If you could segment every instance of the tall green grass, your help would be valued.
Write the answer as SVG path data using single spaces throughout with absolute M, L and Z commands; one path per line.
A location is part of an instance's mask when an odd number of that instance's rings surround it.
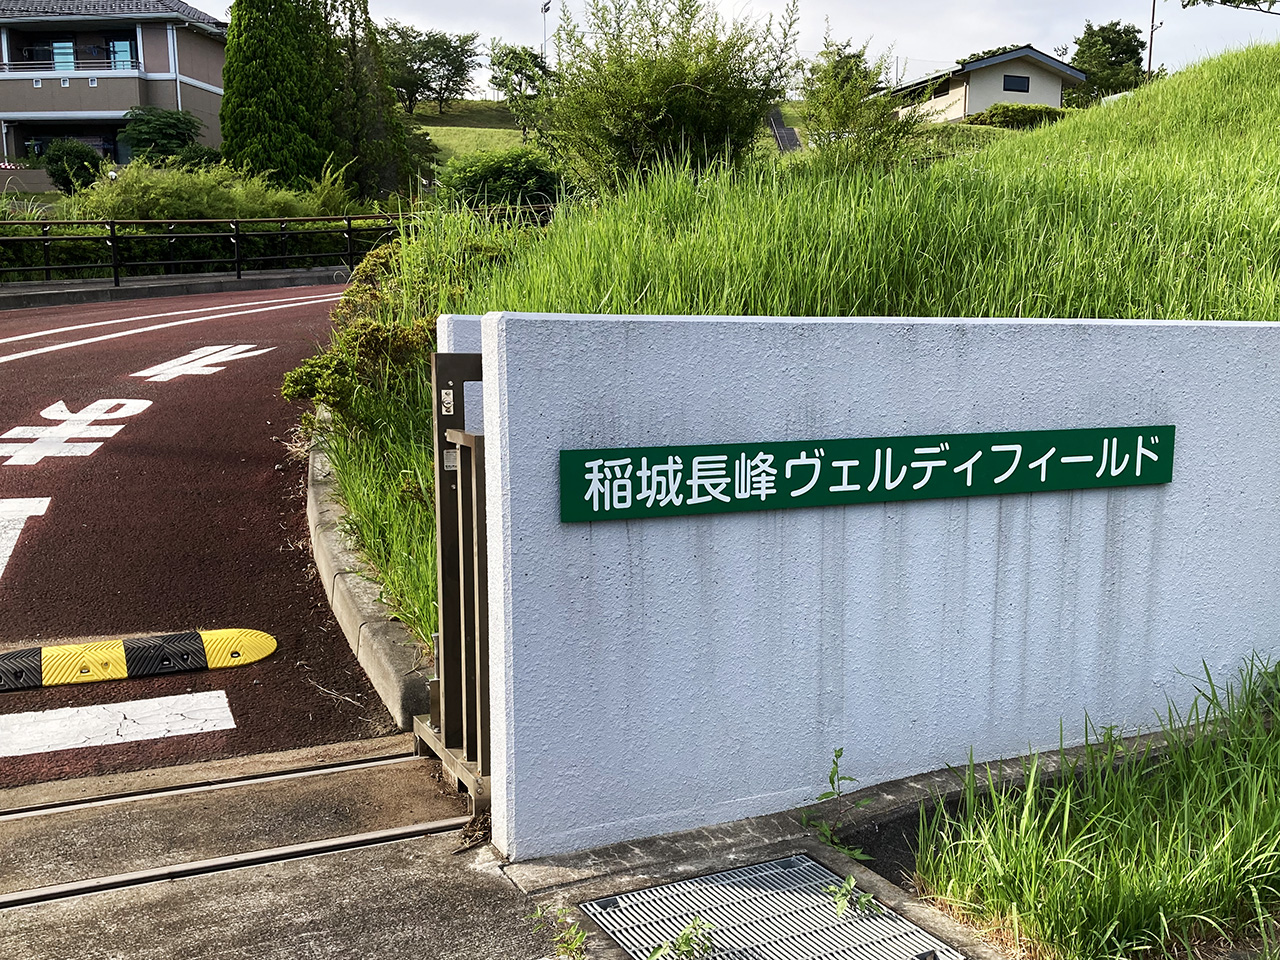
M 438 623 L 430 353 L 435 344 L 435 321 L 447 302 L 511 256 L 534 228 L 520 222 L 488 218 L 462 208 L 450 211 L 427 205 L 402 224 L 402 242 L 377 251 L 353 273 L 353 282 L 334 311 L 335 331 L 328 349 L 286 377 L 286 394 L 326 403 L 332 416 L 318 427 L 316 439 L 331 460 L 346 515 L 347 531 L 378 573 L 384 599 L 426 647 Z
M 1185 715 L 1170 705 L 1157 744 L 1127 751 L 1113 730 L 1093 731 L 1081 755 L 1064 759 L 1059 776 L 1046 775 L 1037 756 L 1028 761 L 1025 786 L 1001 786 L 970 764 L 958 812 L 923 813 L 916 869 L 921 890 L 983 926 L 1000 926 L 1018 951 L 1068 960 L 1094 960 L 1191 952 L 1192 945 L 1270 936 L 1273 916 L 1280 911 L 1280 731 L 1275 668 L 1255 658 L 1243 667 L 1236 682 L 1220 688 L 1207 673 L 1194 702 Z
M 1280 303 L 1276 266 L 1280 257 L 1280 141 L 1280 47 L 1266 46 L 1233 53 L 1149 86 L 1118 103 L 1081 112 L 1049 127 L 995 141 L 983 151 L 925 167 L 904 166 L 891 171 L 835 169 L 819 161 L 693 178 L 675 170 L 634 187 L 606 206 L 568 208 L 541 244 L 453 305 L 458 312 L 479 313 L 494 309 L 649 314 L 967 316 L 1217 319 L 1275 319 Z
M 324 432 L 320 443 L 332 462 L 341 500 L 346 508 L 345 530 L 377 571 L 384 600 L 425 646 L 437 627 L 436 590 L 437 566 L 434 507 L 434 475 L 431 420 L 432 397 L 428 366 L 420 362 L 398 376 L 396 391 L 357 388 L 350 415 L 337 420 Z

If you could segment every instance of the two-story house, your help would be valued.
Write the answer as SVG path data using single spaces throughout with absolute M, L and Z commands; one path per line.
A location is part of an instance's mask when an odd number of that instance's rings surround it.
M 127 160 L 127 148 L 116 139 L 125 124 L 124 115 L 131 107 L 148 105 L 189 111 L 205 124 L 200 141 L 212 146 L 221 143 L 218 116 L 222 98 L 222 71 L 225 58 L 226 24 L 178 0 L 0 0 L 0 139 L 5 160 L 36 154 L 51 140 L 68 137 L 89 143 L 111 159 Z

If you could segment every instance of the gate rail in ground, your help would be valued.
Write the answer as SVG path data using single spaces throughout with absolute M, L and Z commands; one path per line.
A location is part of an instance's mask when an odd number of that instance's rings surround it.
M 464 384 L 481 380 L 480 354 L 438 353 L 432 355 L 434 472 L 438 563 L 438 633 L 435 639 L 436 679 L 432 681 L 430 715 L 414 717 L 415 741 L 440 759 L 447 776 L 468 793 L 473 813 L 489 808 L 490 744 L 489 669 L 488 635 L 489 630 L 484 436 L 465 431 Z
M 273 269 L 291 265 L 322 266 L 345 265 L 350 271 L 369 250 L 398 234 L 402 218 L 385 213 L 354 216 L 207 220 L 16 221 L 0 224 L 0 284 L 41 276 L 47 281 L 111 276 L 116 287 L 123 277 L 211 272 L 220 267 L 234 272 L 238 280 L 245 271 Z M 56 254 L 66 249 L 70 263 L 60 263 Z M 98 255 L 103 259 L 74 262 Z

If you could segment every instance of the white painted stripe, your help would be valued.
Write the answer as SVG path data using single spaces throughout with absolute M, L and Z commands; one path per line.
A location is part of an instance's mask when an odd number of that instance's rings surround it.
M 39 712 L 0 715 L 0 757 L 29 755 L 58 750 L 107 745 L 236 728 L 225 691 L 219 690 L 110 704 L 62 708 Z
M 51 502 L 49 498 L 21 498 L 17 499 L 0 499 L 0 578 L 16 546 L 24 525 L 29 517 L 43 515 Z
M 8 355 L 0 356 L 0 364 L 29 357 L 58 351 L 113 339 L 121 338 L 173 327 L 226 318 L 275 311 L 299 304 L 287 304 L 280 306 L 263 307 L 255 309 L 235 311 L 192 318 L 160 324 L 53 345 Z M 335 302 L 339 299 L 339 295 L 308 302 L 314 303 Z
M 180 310 L 86 323 L 43 330 L 12 336 L 0 339 L 1 344 L 49 336 L 91 328 L 194 314 L 209 309 L 205 306 Z M 280 304 L 302 304 L 325 301 L 331 298 L 333 294 L 309 294 L 301 297 L 278 298 L 226 305 L 240 307 L 251 307 Z

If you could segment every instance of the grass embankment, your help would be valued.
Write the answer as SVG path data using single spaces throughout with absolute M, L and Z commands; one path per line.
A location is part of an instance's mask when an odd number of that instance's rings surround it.
M 922 823 L 917 865 L 918 885 L 962 917 L 994 931 L 999 943 L 1020 955 L 1089 960 L 1169 954 L 1194 956 L 1196 945 L 1248 940 L 1275 947 L 1274 917 L 1280 910 L 1280 730 L 1277 724 L 1277 674 L 1264 663 L 1251 662 L 1235 685 L 1220 690 L 1207 675 L 1195 702 L 1185 716 L 1169 707 L 1158 752 L 1148 747 L 1127 755 L 1112 730 L 1093 737 L 1079 758 L 1064 763 L 1062 776 L 1044 776 L 1036 757 L 1028 764 L 1026 788 L 994 786 L 970 766 L 960 810 L 952 816 L 943 808 Z
M 389 322 L 405 322 L 426 312 L 480 314 L 493 310 L 670 314 L 1235 319 L 1276 320 L 1280 301 L 1280 220 L 1280 139 L 1280 49 L 1271 45 L 1227 55 L 1150 86 L 1115 104 L 1073 114 L 1056 125 L 996 139 L 986 148 L 932 164 L 905 164 L 889 172 L 839 170 L 815 157 L 694 179 L 675 172 L 658 176 L 599 206 L 564 205 L 547 231 L 498 236 L 504 228 L 466 220 L 470 245 L 497 242 L 504 252 L 445 282 L 409 271 L 404 282 L 431 288 L 412 313 L 389 311 Z M 462 260 L 471 248 L 438 252 L 439 227 L 455 215 L 428 211 L 404 250 L 438 250 L 413 262 Z M 390 407 L 426 423 L 430 406 L 408 396 Z M 435 593 L 395 601 L 431 610 Z M 484 115 L 459 107 L 450 120 Z
M 670 314 L 1109 317 L 1220 319 L 1275 319 L 1280 299 L 1275 265 L 1280 261 L 1280 142 L 1272 133 L 1280 124 L 1280 49 L 1259 46 L 1202 64 L 1111 105 L 1077 113 L 1054 125 L 999 140 L 977 153 L 921 168 L 843 173 L 805 163 L 693 180 L 676 174 L 657 177 L 599 209 L 570 208 L 519 262 L 458 299 L 456 312 L 479 313 L 494 309 Z
M 488 101 L 458 101 L 441 115 L 434 104 L 420 104 L 411 119 L 412 123 L 426 130 L 441 151 L 435 160 L 442 165 L 453 157 L 485 150 L 504 150 L 521 145 L 521 133 L 505 103 Z

